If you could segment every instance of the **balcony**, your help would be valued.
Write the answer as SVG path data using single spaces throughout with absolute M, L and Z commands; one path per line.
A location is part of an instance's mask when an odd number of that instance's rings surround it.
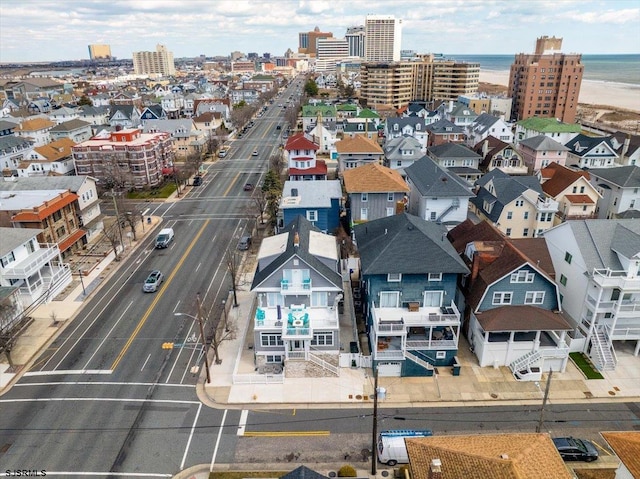
M 256 311 L 254 323 L 255 329 L 264 330 L 282 330 L 283 334 L 293 335 L 285 331 L 288 327 L 284 319 L 289 317 L 289 314 L 298 309 L 281 307 L 279 312 L 277 307 L 269 308 L 258 307 Z M 339 329 L 339 322 L 337 309 L 326 307 L 324 308 L 306 308 L 305 311 L 308 316 L 308 328 L 311 332 L 315 329 Z
M 592 277 L 593 281 L 601 287 L 604 288 L 611 288 L 615 287 L 621 289 L 622 291 L 634 289 L 640 289 L 640 276 L 630 277 L 627 271 L 618 271 L 607 269 L 594 269 Z
M 307 278 L 300 281 L 295 282 L 291 280 L 287 279 L 282 279 L 280 283 L 281 283 L 281 291 L 280 291 L 282 295 L 307 294 L 307 295 L 311 293 L 312 285 L 311 279 Z
M 460 322 L 460 313 L 452 301 L 449 306 L 437 307 L 420 307 L 410 310 L 407 308 L 386 308 L 374 307 L 372 310 L 374 330 L 378 333 L 390 333 L 405 334 L 409 327 L 436 327 L 459 326 Z
M 61 254 L 57 244 L 39 244 L 40 248 L 23 260 L 12 264 L 8 267 L 4 269 L 3 276 L 8 279 L 21 279 L 25 280 L 37 273 L 48 263 Z

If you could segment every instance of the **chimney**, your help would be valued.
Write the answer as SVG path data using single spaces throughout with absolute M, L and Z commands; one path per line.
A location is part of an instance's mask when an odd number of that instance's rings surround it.
M 428 479 L 443 479 L 442 468 L 442 464 L 440 458 L 435 458 L 431 460 L 429 468 L 428 475 Z
M 480 255 L 479 251 L 474 251 L 472 259 L 470 285 L 473 285 L 477 277 L 479 272 L 480 262 Z
M 294 247 L 299 247 L 299 235 L 297 231 L 294 236 L 293 243 Z
M 485 158 L 489 150 L 489 143 L 488 139 L 485 139 L 483 143 L 482 150 L 482 156 Z
M 624 164 L 624 159 L 626 154 L 627 154 L 630 144 L 630 134 L 628 134 L 625 139 L 624 141 L 622 150 L 620 156 L 620 162 Z

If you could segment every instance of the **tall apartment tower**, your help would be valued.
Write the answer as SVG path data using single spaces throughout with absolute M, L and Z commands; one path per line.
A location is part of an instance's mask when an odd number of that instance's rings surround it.
M 321 32 L 318 26 L 316 26 L 313 31 L 306 33 L 303 32 L 299 33 L 299 44 L 298 53 L 307 54 L 312 57 L 316 57 L 317 49 L 317 41 L 320 39 L 332 38 L 333 36 L 332 32 Z
M 365 23 L 365 61 L 372 62 L 391 62 L 400 60 L 401 38 L 401 29 L 402 21 L 393 16 L 377 15 L 367 15 Z
M 535 53 L 531 54 L 520 53 L 515 56 L 515 60 L 510 69 L 509 86 L 509 94 L 512 98 L 511 120 L 519 121 L 534 116 L 552 118 L 556 118 L 565 123 L 574 123 L 584 68 L 581 62 L 581 54 L 564 54 L 560 52 L 562 44 L 562 38 L 544 36 L 537 39 Z
M 133 52 L 133 64 L 135 74 L 162 75 L 175 75 L 175 67 L 173 53 L 168 51 L 165 45 L 157 44 L 155 52 Z
M 92 44 L 88 46 L 90 60 L 109 60 L 112 58 L 111 55 L 110 45 L 104 44 Z
M 364 58 L 365 52 L 365 28 L 362 24 L 361 26 L 352 27 L 348 28 L 344 38 L 348 41 L 349 48 L 349 56 L 356 57 Z

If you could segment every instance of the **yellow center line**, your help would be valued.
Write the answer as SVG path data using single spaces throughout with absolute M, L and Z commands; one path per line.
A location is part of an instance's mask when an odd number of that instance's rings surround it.
M 229 186 L 223 194 L 223 196 L 227 196 L 227 195 L 239 177 L 241 173 L 237 173 L 237 174 L 232 181 Z
M 263 431 L 256 431 L 252 432 L 250 431 L 244 433 L 243 436 L 254 437 L 291 437 L 314 436 L 329 436 L 331 431 Z
M 115 370 L 121 360 L 134 340 L 162 296 L 162 295 L 173 279 L 200 237 L 204 231 L 210 220 L 206 220 L 201 228 L 184 253 L 174 270 L 165 282 L 157 294 L 154 299 L 125 345 L 111 366 L 111 371 Z

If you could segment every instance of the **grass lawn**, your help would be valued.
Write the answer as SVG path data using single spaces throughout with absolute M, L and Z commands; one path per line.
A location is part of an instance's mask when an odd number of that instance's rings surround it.
M 603 377 L 598 371 L 593 368 L 586 358 L 583 353 L 573 352 L 569 354 L 571 359 L 576 365 L 585 375 L 587 379 L 603 379 Z
M 255 478 L 278 478 L 283 476 L 291 471 L 247 471 L 243 472 L 231 471 L 225 471 L 223 472 L 210 472 L 209 479 L 232 479 Z
M 126 195 L 128 199 L 147 199 L 164 198 L 168 198 L 172 193 L 176 191 L 176 186 L 175 182 L 166 182 L 162 187 L 149 190 L 136 191 L 130 192 Z

